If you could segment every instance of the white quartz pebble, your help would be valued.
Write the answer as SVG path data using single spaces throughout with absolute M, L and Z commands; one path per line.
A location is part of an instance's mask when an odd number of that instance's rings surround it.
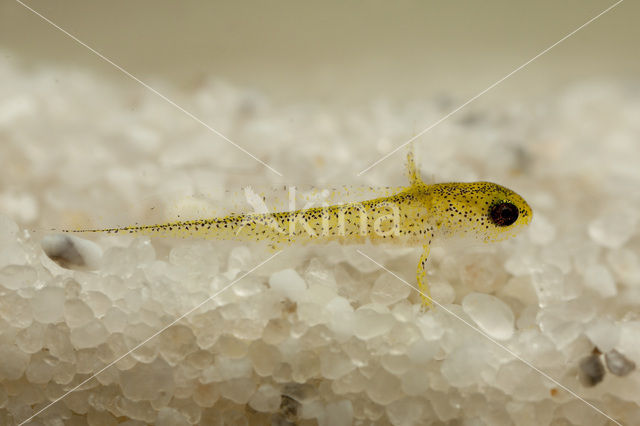
M 12 290 L 18 290 L 24 288 L 33 288 L 36 282 L 37 276 L 36 270 L 30 266 L 20 265 L 10 265 L 0 269 L 0 285 Z
M 73 299 L 65 302 L 64 307 L 64 312 L 65 322 L 72 328 L 82 326 L 86 324 L 91 321 L 94 317 L 93 311 L 89 307 L 86 303 L 78 299 Z
M 585 327 L 585 333 L 594 345 L 603 353 L 610 351 L 617 345 L 620 335 L 620 331 L 618 326 L 610 320 L 605 318 L 597 318 Z
M 293 269 L 285 269 L 270 275 L 269 284 L 274 291 L 293 301 L 301 301 L 304 296 L 306 288 L 306 284 L 303 278 Z
M 553 241 L 556 235 L 556 227 L 549 221 L 545 215 L 536 213 L 527 231 L 532 242 L 538 245 L 547 245 Z
M 588 228 L 589 236 L 596 242 L 601 245 L 612 248 L 618 248 L 623 245 L 633 236 L 638 219 L 638 210 L 632 206 L 623 204 L 614 209 L 608 209 L 601 216 L 590 223 Z
M 348 400 L 343 400 L 331 403 L 326 406 L 326 425 L 337 426 L 348 426 L 353 424 L 353 409 L 352 402 Z
M 465 312 L 485 333 L 494 338 L 500 340 L 507 340 L 514 334 L 514 315 L 510 307 L 494 296 L 481 293 L 470 293 L 462 300 L 462 306 Z
M 71 330 L 70 337 L 72 344 L 79 349 L 96 347 L 105 341 L 108 336 L 107 330 L 101 322 L 97 320 L 93 320 Z
M 388 333 L 394 325 L 394 319 L 393 315 L 383 309 L 373 307 L 369 305 L 356 310 L 354 317 L 354 334 L 361 339 L 366 340 Z
M 55 234 L 53 235 L 45 235 L 41 242 L 41 246 L 48 257 L 55 261 L 63 267 L 86 267 L 93 270 L 99 266 L 103 253 L 102 248 L 94 242 L 73 235 L 61 234 Z
M 62 320 L 64 312 L 65 292 L 63 288 L 57 287 L 45 287 L 36 292 L 36 293 L 31 300 L 31 304 L 34 318 L 41 323 L 54 323 Z
M 586 285 L 603 297 L 612 297 L 617 294 L 617 290 L 614 278 L 608 269 L 604 266 L 600 264 L 593 264 L 588 266 L 584 273 L 584 281 Z
M 393 276 L 389 274 L 381 274 L 376 280 L 371 291 L 371 299 L 373 302 L 385 305 L 389 305 L 406 298 L 410 294 L 411 288 L 403 283 Z
M 138 363 L 132 368 L 120 373 L 120 385 L 125 396 L 133 401 L 164 399 L 168 402 L 173 395 L 175 384 L 172 371 L 167 363 L 158 358 L 154 361 L 148 364 Z

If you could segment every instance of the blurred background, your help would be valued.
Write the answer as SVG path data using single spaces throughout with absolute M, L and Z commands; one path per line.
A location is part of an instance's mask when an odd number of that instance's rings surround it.
M 275 102 L 296 102 L 309 99 L 324 103 L 360 103 L 379 98 L 405 100 L 420 99 L 445 93 L 467 100 L 616 2 L 611 0 L 475 1 L 453 1 L 347 2 L 331 0 L 320 2 L 277 1 L 265 2 L 143 0 L 99 2 L 29 0 L 28 5 L 144 81 L 164 80 L 179 89 L 196 87 L 205 76 L 218 76 L 234 85 L 254 89 L 269 96 Z M 638 57 L 640 2 L 626 1 L 491 91 L 491 99 L 543 96 L 570 82 L 602 78 L 627 79 L 638 75 L 640 64 Z M 52 63 L 89 69 L 124 85 L 137 84 L 15 1 L 0 2 L 0 47 L 27 67 Z

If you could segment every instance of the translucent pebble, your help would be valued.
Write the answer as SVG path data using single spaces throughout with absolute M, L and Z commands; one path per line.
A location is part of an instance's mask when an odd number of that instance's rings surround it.
M 543 263 L 552 265 L 560 269 L 563 274 L 568 274 L 572 270 L 573 266 L 571 260 L 571 256 L 569 252 L 563 244 L 547 244 L 540 253 L 540 258 Z
M 480 383 L 482 380 L 481 375 L 483 370 L 487 368 L 488 357 L 485 348 L 472 345 L 466 345 L 457 348 L 444 360 L 441 366 L 441 372 L 444 377 L 452 386 L 459 387 L 469 386 Z
M 172 369 L 165 361 L 158 358 L 149 364 L 138 363 L 132 368 L 128 370 L 120 372 L 120 386 L 124 395 L 129 399 L 133 401 L 141 401 L 145 400 L 149 401 L 160 400 L 169 401 L 173 395 L 175 386 Z
M 184 416 L 177 410 L 173 408 L 169 407 L 162 407 L 158 412 L 157 418 L 154 425 L 161 426 L 189 426 L 190 424 Z
M 204 350 L 200 349 L 188 355 L 185 359 L 186 365 L 187 365 L 195 370 L 202 370 L 207 367 L 214 363 L 214 356 L 211 352 Z
M 528 306 L 537 305 L 538 301 L 538 296 L 532 283 L 531 277 L 512 277 L 503 288 L 499 292 L 500 297 L 508 296 L 509 297 L 520 301 Z
M 107 311 L 111 308 L 112 304 L 111 300 L 103 293 L 98 291 L 88 291 L 83 299 L 95 314 L 96 317 L 101 317 L 105 315 Z
M 30 301 L 34 318 L 41 323 L 54 323 L 63 319 L 65 298 L 65 292 L 63 288 L 57 287 L 44 287 L 35 293 L 33 297 Z
M 141 237 L 133 240 L 129 247 L 112 247 L 106 250 L 102 257 L 101 270 L 107 273 L 118 276 L 126 276 L 131 274 L 135 270 L 151 264 L 155 259 L 155 251 L 148 238 Z
M 437 343 L 420 339 L 415 342 L 409 347 L 407 351 L 407 355 L 411 361 L 417 364 L 423 364 L 431 360 L 437 354 L 439 350 L 439 346 Z
M 93 312 L 83 301 L 78 299 L 66 301 L 64 305 L 64 315 L 66 323 L 72 328 L 83 326 L 95 318 Z
M 220 355 L 216 360 L 215 368 L 222 379 L 226 380 L 231 379 L 249 377 L 252 375 L 252 365 L 250 360 L 245 357 L 237 359 L 228 358 Z
M 141 426 L 145 424 L 152 424 L 157 418 L 157 413 L 149 401 L 133 401 L 129 399 L 120 397 L 115 399 L 115 407 L 120 415 L 125 416 L 130 419 L 127 422 L 118 424 L 118 426 Z
M 459 263 L 456 267 L 461 281 L 466 287 L 475 291 L 484 292 L 492 292 L 501 287 L 506 279 L 506 274 L 499 261 L 496 256 L 487 256 L 486 253 L 471 253 L 463 256 Z
M 157 337 L 159 340 L 159 351 L 163 358 L 172 365 L 175 365 L 191 353 L 196 351 L 198 349 L 193 331 L 188 327 L 181 324 L 174 324 L 174 325 L 165 330 Z
M 17 224 L 6 215 L 0 214 L 0 245 L 3 245 L 8 242 L 15 240 L 19 229 Z
M 408 356 L 403 354 L 393 354 L 389 353 L 384 355 L 380 358 L 380 365 L 382 365 L 385 370 L 391 373 L 396 376 L 399 376 L 403 374 L 412 367 L 410 362 Z
M 25 265 L 29 263 L 27 254 L 25 250 L 25 246 L 19 243 L 9 243 L 5 244 L 0 244 L 0 268 L 10 265 Z
M 295 302 L 301 301 L 304 297 L 306 288 L 306 283 L 296 271 L 292 269 L 286 269 L 270 275 L 269 284 L 273 290 Z
M 430 381 L 427 377 L 427 372 L 413 368 L 401 376 L 402 384 L 402 390 L 405 394 L 410 395 L 416 396 L 420 395 L 424 395 L 431 385 Z
M 101 320 L 105 327 L 109 333 L 114 333 L 121 332 L 125 329 L 127 322 L 127 315 L 123 311 L 116 307 L 111 307 L 104 316 Z
M 385 409 L 391 423 L 395 426 L 408 426 L 417 424 L 420 422 L 423 411 L 423 402 L 416 399 L 404 398 L 389 404 Z
M 589 236 L 596 242 L 601 245 L 612 248 L 618 248 L 622 246 L 633 236 L 638 218 L 638 211 L 632 206 L 622 205 L 617 208 L 606 212 L 600 217 L 590 223 L 588 229 Z
M 385 305 L 389 305 L 399 301 L 408 297 L 410 293 L 411 288 L 398 280 L 398 279 L 389 274 L 381 274 L 376 280 L 371 291 L 370 297 L 373 302 Z
M 529 227 L 528 232 L 530 240 L 535 244 L 545 246 L 551 243 L 555 239 L 556 233 L 556 228 L 542 213 L 536 213 Z
M 19 331 L 15 340 L 16 345 L 23 351 L 30 354 L 38 352 L 42 349 L 44 341 L 46 326 L 42 324 L 35 322 L 28 327 Z
M 494 296 L 481 293 L 470 293 L 462 300 L 462 306 L 464 310 L 483 331 L 493 338 L 500 340 L 507 340 L 514 334 L 514 315 L 510 307 Z
M 315 257 L 309 261 L 309 264 L 305 271 L 305 280 L 311 285 L 313 284 L 323 286 L 335 290 L 337 286 L 335 278 L 332 272 L 322 261 Z
M 570 321 L 559 312 L 555 312 L 548 310 L 543 310 L 538 312 L 537 319 L 538 323 L 544 334 L 552 340 L 557 347 L 561 348 L 565 347 L 574 341 L 580 336 L 582 329 L 581 324 Z
M 619 340 L 620 335 L 620 331 L 617 325 L 610 320 L 605 318 L 597 318 L 596 320 L 586 326 L 585 330 L 585 334 L 600 351 L 604 353 L 608 352 L 616 346 Z
M 539 305 L 542 307 L 548 306 L 549 304 L 564 300 L 565 292 L 565 278 L 560 269 L 555 266 L 547 264 L 543 264 L 540 268 L 536 269 L 531 276 L 534 288 L 538 297 Z
M 41 245 L 46 255 L 64 268 L 79 267 L 85 267 L 92 269 L 99 267 L 103 252 L 100 246 L 93 242 L 73 235 L 61 234 L 45 235 L 41 241 Z
M 37 278 L 37 273 L 35 269 L 29 266 L 19 265 L 10 265 L 0 269 L 0 285 L 1 285 L 8 289 L 17 290 L 24 288 L 34 288 Z
M 249 401 L 249 406 L 259 412 L 263 412 L 268 413 L 277 411 L 280 405 L 281 399 L 281 394 L 276 388 L 269 384 L 263 384 L 258 388 Z
M 244 341 L 231 336 L 225 335 L 220 336 L 218 340 L 216 347 L 221 355 L 230 358 L 245 358 L 247 351 L 247 343 Z
M 195 403 L 201 407 L 212 407 L 218 400 L 220 396 L 218 387 L 216 383 L 210 383 L 208 384 L 198 384 L 193 392 L 193 398 Z
M 197 271 L 198 275 L 211 276 L 217 274 L 220 268 L 220 263 L 218 257 L 218 250 L 215 245 L 207 241 L 204 242 L 190 241 L 189 244 L 183 244 L 172 248 L 169 255 L 169 259 L 172 264 L 182 266 L 186 268 L 192 274 Z
M 103 294 L 109 298 L 110 300 L 115 301 L 124 297 L 128 290 L 127 283 L 122 278 L 115 276 L 111 275 L 106 277 L 102 280 L 102 288 Z
M 324 377 L 331 380 L 335 380 L 344 376 L 354 370 L 356 366 L 352 361 L 345 353 L 341 352 L 328 351 L 321 354 L 320 361 L 321 374 Z
M 373 307 L 373 305 L 367 305 L 355 311 L 353 323 L 353 331 L 356 336 L 361 339 L 366 340 L 389 333 L 395 322 L 394 317 L 386 310 L 379 307 Z
M 635 362 L 632 361 L 616 350 L 614 349 L 605 353 L 605 362 L 608 370 L 613 374 L 618 376 L 623 377 L 635 370 L 636 366 Z
M 55 369 L 53 373 L 53 381 L 58 384 L 62 384 L 65 385 L 70 383 L 75 376 L 76 372 L 76 366 L 71 363 L 61 361 L 56 363 Z
M 271 319 L 264 328 L 262 337 L 265 343 L 276 345 L 281 342 L 289 336 L 289 328 L 290 326 L 288 322 L 282 319 Z
M 256 373 L 261 376 L 267 376 L 271 375 L 276 367 L 282 361 L 282 356 L 278 348 L 272 345 L 267 344 L 262 341 L 254 341 L 249 348 L 249 356 L 253 365 L 253 367 Z
M 442 305 L 453 303 L 455 301 L 456 295 L 455 289 L 447 281 L 441 280 L 433 280 L 430 284 L 431 298 Z M 474 284 L 482 286 L 487 283 L 480 283 L 479 281 L 475 281 Z
M 592 264 L 587 267 L 587 269 L 583 272 L 585 284 L 603 297 L 612 297 L 617 294 L 617 290 L 614 278 L 608 269 L 604 266 L 600 264 Z
M 513 360 L 501 365 L 492 385 L 499 389 L 506 394 L 511 396 L 512 399 L 518 401 L 539 401 L 547 399 L 549 395 L 548 383 L 538 372 L 519 360 Z
M 252 258 L 251 251 L 248 247 L 244 246 L 239 246 L 232 249 L 229 255 L 228 262 L 228 267 L 229 271 L 237 272 L 241 270 L 247 270 L 251 268 L 251 260 Z
M 443 323 L 439 322 L 434 313 L 430 311 L 425 314 L 418 317 L 416 324 L 420 330 L 424 338 L 428 341 L 432 341 L 440 339 L 444 333 Z
M 87 415 L 86 420 L 89 426 L 118 426 L 118 421 L 112 414 L 107 411 L 90 410 Z
M 293 380 L 299 383 L 303 383 L 319 374 L 320 368 L 320 362 L 316 353 L 308 350 L 298 353 L 289 363 L 291 366 Z
M 0 343 L 0 363 L 0 378 L 10 380 L 16 380 L 22 376 L 26 369 L 29 363 L 30 355 L 21 351 L 19 348 L 12 344 L 4 343 Z
M 70 333 L 70 339 L 72 344 L 78 349 L 90 348 L 95 347 L 105 342 L 108 336 L 108 332 L 100 321 L 96 320 L 93 320 L 85 324 L 72 329 Z
M 325 407 L 326 423 L 327 425 L 344 426 L 348 426 L 353 424 L 353 409 L 352 402 L 348 400 L 342 400 L 340 401 L 334 402 L 327 404 L 326 409 Z
M 540 267 L 540 262 L 537 251 L 530 248 L 531 249 L 514 251 L 504 264 L 505 270 L 513 275 L 518 276 L 528 275 Z
M 354 268 L 363 273 L 370 273 L 379 270 L 379 266 L 355 250 L 350 247 L 345 247 L 343 250 L 344 259 Z M 367 247 L 367 252 L 370 257 L 377 259 L 384 258 L 384 249 L 373 246 L 374 247 Z
M 28 381 L 32 383 L 45 384 L 52 380 L 56 363 L 56 359 L 50 355 L 43 353 L 40 353 L 33 355 L 27 368 L 25 374 Z
M 0 316 L 6 321 L 15 327 L 22 328 L 28 327 L 33 321 L 33 314 L 30 301 L 19 296 L 13 292 L 3 294 L 0 298 Z
M 579 363 L 578 373 L 580 381 L 586 387 L 590 387 L 594 386 L 603 380 L 605 373 L 604 367 L 599 355 L 593 354 L 582 359 Z
M 604 416 L 594 416 L 594 412 L 592 408 L 586 405 L 583 401 L 577 400 L 570 400 L 561 406 L 560 412 L 563 419 L 566 419 L 567 423 L 572 425 L 589 426 L 606 426 L 613 422 L 608 422 Z M 614 413 L 613 418 L 617 417 Z
M 328 326 L 336 335 L 336 338 L 341 338 L 352 335 L 353 331 L 353 325 L 355 314 L 353 308 L 347 299 L 339 296 L 330 301 L 325 307 L 329 319 Z
M 368 385 L 366 389 L 366 393 L 373 402 L 384 406 L 400 398 L 402 395 L 399 379 L 395 376 L 380 368 L 372 376 L 369 380 Z
M 609 265 L 622 282 L 627 285 L 636 287 L 640 286 L 640 262 L 636 253 L 631 250 L 623 248 L 624 249 L 612 250 L 608 251 L 606 258 Z
M 238 404 L 246 404 L 251 398 L 256 388 L 256 384 L 253 378 L 248 377 L 246 378 L 239 378 L 227 380 L 220 383 L 219 387 L 221 396 L 230 400 Z
M 76 357 L 73 347 L 69 339 L 68 330 L 66 325 L 49 325 L 45 332 L 45 337 L 44 346 L 48 349 L 51 354 L 61 360 L 68 362 L 76 362 Z

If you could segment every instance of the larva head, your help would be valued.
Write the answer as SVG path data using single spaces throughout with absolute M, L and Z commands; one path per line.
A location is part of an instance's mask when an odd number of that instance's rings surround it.
M 432 204 L 434 215 L 437 219 L 436 224 L 440 231 L 447 236 L 467 236 L 487 242 L 503 240 L 514 236 L 531 222 L 532 214 L 531 208 L 521 196 L 509 189 L 491 182 L 475 182 L 473 183 L 450 183 L 433 185 Z

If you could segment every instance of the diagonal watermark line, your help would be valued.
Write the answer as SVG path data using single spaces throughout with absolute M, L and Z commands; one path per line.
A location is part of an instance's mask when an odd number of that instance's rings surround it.
M 212 132 L 237 148 L 279 176 L 283 176 L 280 172 L 263 161 L 244 148 L 239 145 L 195 115 L 173 101 L 167 97 L 114 62 L 58 25 L 52 21 L 24 3 L 20 0 L 15 1 L 24 7 L 81 45 L 86 48 L 99 57 L 159 97 L 197 122 Z
M 556 385 L 564 390 L 619 426 L 623 425 L 592 404 L 581 397 L 569 388 L 565 386 L 511 350 L 491 337 L 486 333 L 477 327 L 473 325 L 438 302 L 387 268 L 358 249 L 356 251 L 363 256 L 408 286 L 427 298 L 432 302 L 480 334 L 511 355 L 525 364 Z
M 404 147 L 408 144 L 420 137 L 474 101 L 536 60 L 564 41 L 571 37 L 584 28 L 602 16 L 610 11 L 625 0 L 618 0 L 618 1 L 587 21 L 583 24 L 569 33 L 559 40 L 543 50 L 533 57 L 521 65 L 462 104 L 414 136 L 404 143 L 382 157 L 378 160 L 359 172 L 356 176 L 360 176 Z
M 51 402 L 18 425 L 21 426 L 30 421 L 41 413 L 67 396 L 124 358 L 181 320 L 208 302 L 263 265 L 268 262 L 281 253 L 283 251 L 277 251 L 277 252 L 242 275 L 238 278 L 237 278 L 217 292 L 164 327 L 110 363 L 91 376 L 69 390 L 61 396 Z

